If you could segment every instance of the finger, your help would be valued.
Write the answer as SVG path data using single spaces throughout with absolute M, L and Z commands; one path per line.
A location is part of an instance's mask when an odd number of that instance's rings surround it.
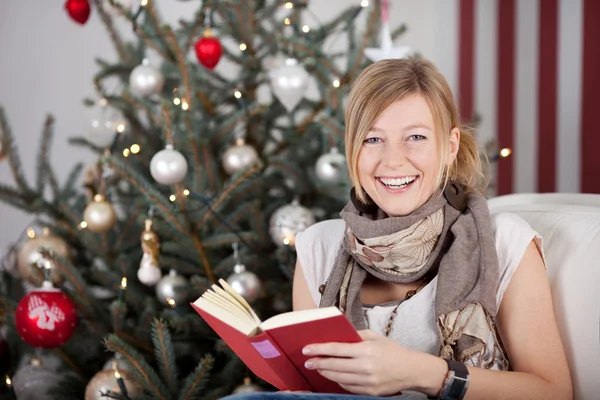
M 351 385 L 360 388 L 365 388 L 362 386 L 366 385 L 366 376 L 362 374 L 358 374 L 345 372 L 332 371 L 328 370 L 318 370 L 319 373 L 326 378 L 335 382 L 342 385 Z
M 325 370 L 341 372 L 358 373 L 365 373 L 365 363 L 357 359 L 349 358 L 325 357 L 310 358 L 305 364 L 305 367 L 312 370 L 316 369 L 321 370 Z
M 356 357 L 361 354 L 361 343 L 339 343 L 334 342 L 330 343 L 314 344 L 303 347 L 303 355 L 318 356 L 343 357 Z

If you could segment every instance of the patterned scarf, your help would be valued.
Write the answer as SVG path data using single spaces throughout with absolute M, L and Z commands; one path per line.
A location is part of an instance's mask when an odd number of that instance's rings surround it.
M 407 216 L 389 217 L 375 205 L 367 206 L 359 201 L 352 191 L 352 199 L 340 213 L 346 224 L 345 236 L 334 266 L 327 281 L 319 307 L 336 305 L 345 313 L 356 329 L 365 329 L 366 325 L 360 300 L 360 290 L 367 273 L 387 282 L 400 283 L 410 283 L 418 281 L 430 272 L 438 276 L 435 310 L 441 345 L 438 355 L 483 368 L 491 368 L 495 360 L 500 359 L 500 369 L 508 369 L 508 361 L 499 341 L 494 321 L 496 314 L 496 294 L 499 281 L 498 262 L 493 231 L 485 197 L 477 192 L 466 194 L 460 185 L 450 182 L 444 192 L 437 192 L 422 206 Z M 489 338 L 494 338 L 494 346 L 488 347 Z

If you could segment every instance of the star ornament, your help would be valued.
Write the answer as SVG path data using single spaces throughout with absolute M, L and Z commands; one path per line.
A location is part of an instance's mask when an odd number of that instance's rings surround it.
M 388 22 L 383 22 L 381 28 L 380 39 L 381 43 L 379 48 L 365 48 L 365 54 L 371 61 L 375 62 L 386 59 L 396 59 L 405 58 L 410 52 L 410 47 L 406 46 L 398 47 L 393 47 L 391 35 Z

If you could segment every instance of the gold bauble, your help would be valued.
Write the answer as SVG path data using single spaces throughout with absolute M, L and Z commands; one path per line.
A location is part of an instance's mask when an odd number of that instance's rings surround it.
M 101 395 L 109 391 L 121 393 L 114 370 L 101 370 L 93 376 L 86 387 L 85 396 L 85 400 L 103 400 L 107 398 Z M 129 396 L 133 397 L 142 393 L 142 388 L 134 382 L 129 372 L 119 370 L 120 375 L 123 380 Z
M 18 254 L 18 271 L 21 278 L 33 284 L 40 284 L 44 279 L 44 270 L 38 265 L 38 261 L 43 258 L 39 250 L 43 248 L 50 250 L 62 257 L 70 260 L 70 252 L 68 244 L 62 238 L 52 235 L 48 229 L 46 228 L 41 236 L 36 236 L 28 240 L 21 248 Z M 51 280 L 53 284 L 60 285 L 64 278 L 54 266 L 51 270 Z
M 104 233 L 110 230 L 116 224 L 116 214 L 112 205 L 104 199 L 102 195 L 97 194 L 94 199 L 86 208 L 84 212 L 83 218 L 86 223 L 87 228 L 96 233 Z

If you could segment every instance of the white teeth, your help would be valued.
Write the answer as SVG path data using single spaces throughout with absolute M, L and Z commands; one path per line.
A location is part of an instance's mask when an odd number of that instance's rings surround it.
M 380 181 L 387 186 L 396 188 L 400 187 L 405 186 L 413 182 L 416 178 L 416 176 L 410 176 L 412 177 L 394 178 L 380 178 Z

